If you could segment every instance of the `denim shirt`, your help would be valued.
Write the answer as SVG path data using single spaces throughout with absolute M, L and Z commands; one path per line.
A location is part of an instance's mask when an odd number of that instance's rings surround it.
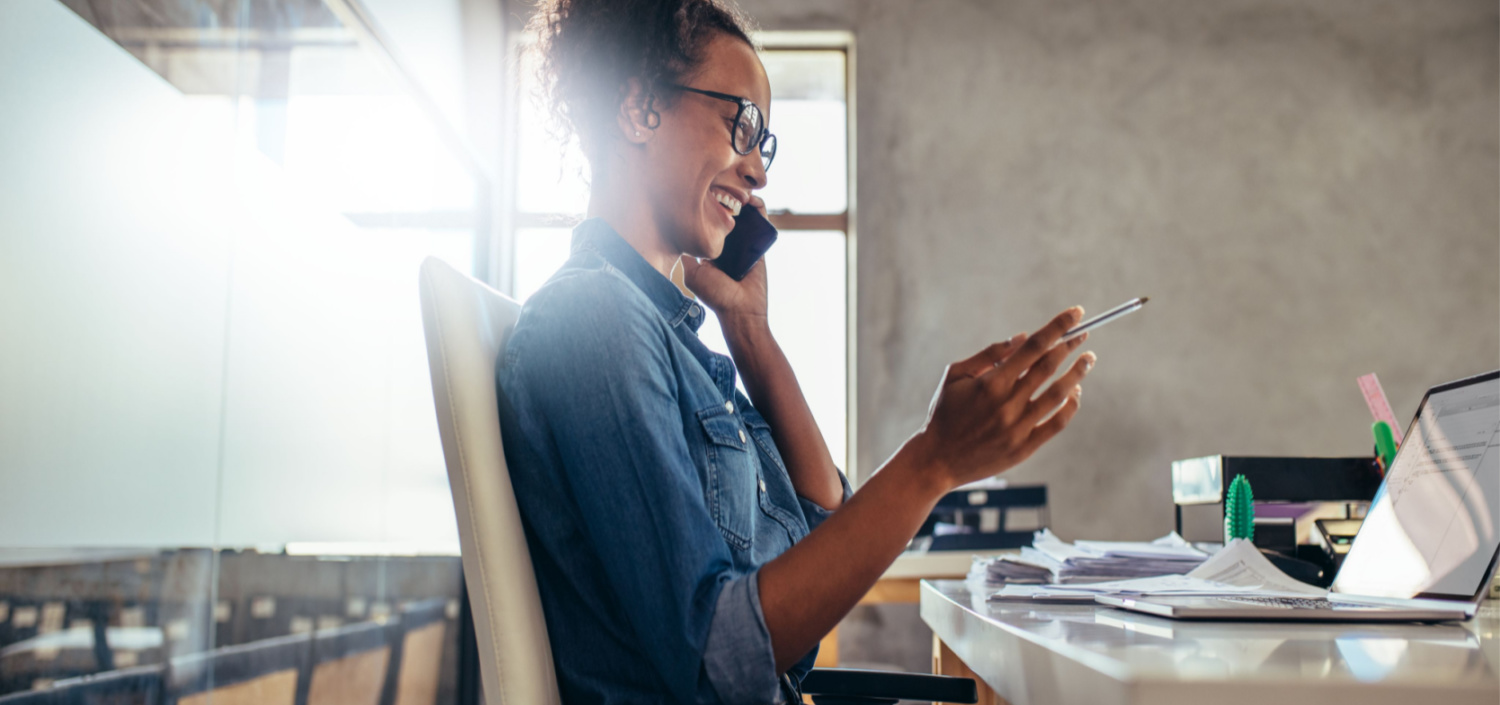
M 561 693 L 566 703 L 771 703 L 784 698 L 758 596 L 758 569 L 814 529 L 830 512 L 796 494 L 766 421 L 736 389 L 733 360 L 708 350 L 696 335 L 705 313 L 599 218 L 575 228 L 570 259 L 524 306 L 497 370 L 504 447 L 537 578 Z M 811 668 L 816 648 L 787 674 L 796 683 Z

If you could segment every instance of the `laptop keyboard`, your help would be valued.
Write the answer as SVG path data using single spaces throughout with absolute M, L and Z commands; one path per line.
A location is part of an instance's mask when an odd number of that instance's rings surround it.
M 1334 604 L 1324 599 L 1273 597 L 1224 597 L 1220 600 L 1245 604 L 1296 609 L 1307 609 L 1330 610 L 1335 608 Z

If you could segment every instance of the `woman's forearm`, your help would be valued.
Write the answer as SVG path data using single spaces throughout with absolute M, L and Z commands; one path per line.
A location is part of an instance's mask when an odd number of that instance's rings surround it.
M 748 396 L 771 426 L 773 436 L 786 464 L 791 481 L 799 495 L 827 509 L 837 509 L 843 501 L 843 489 L 830 453 L 786 357 L 770 332 L 766 319 L 762 315 L 720 320 L 726 341 L 744 382 Z
M 759 591 L 763 615 L 771 640 L 778 672 L 785 672 L 820 641 L 875 583 L 899 555 L 948 487 L 938 479 L 945 474 L 915 465 L 918 455 L 909 451 L 910 441 L 837 512 L 824 521 L 817 529 L 780 556 L 760 568 Z

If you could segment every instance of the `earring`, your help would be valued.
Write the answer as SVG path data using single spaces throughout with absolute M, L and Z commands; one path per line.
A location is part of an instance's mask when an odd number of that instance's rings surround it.
M 640 137 L 641 135 L 642 134 L 638 131 L 635 131 L 634 134 L 635 137 Z

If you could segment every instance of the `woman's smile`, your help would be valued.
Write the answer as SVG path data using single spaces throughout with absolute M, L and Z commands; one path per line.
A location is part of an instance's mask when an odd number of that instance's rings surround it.
M 715 185 L 710 188 L 708 193 L 717 205 L 708 206 L 717 213 L 716 219 L 720 220 L 731 231 L 735 224 L 734 217 L 738 216 L 744 204 L 744 196 L 733 192 L 725 187 Z
M 717 201 L 729 211 L 731 216 L 738 216 L 743 205 L 743 199 L 721 187 L 716 187 L 711 190 Z

